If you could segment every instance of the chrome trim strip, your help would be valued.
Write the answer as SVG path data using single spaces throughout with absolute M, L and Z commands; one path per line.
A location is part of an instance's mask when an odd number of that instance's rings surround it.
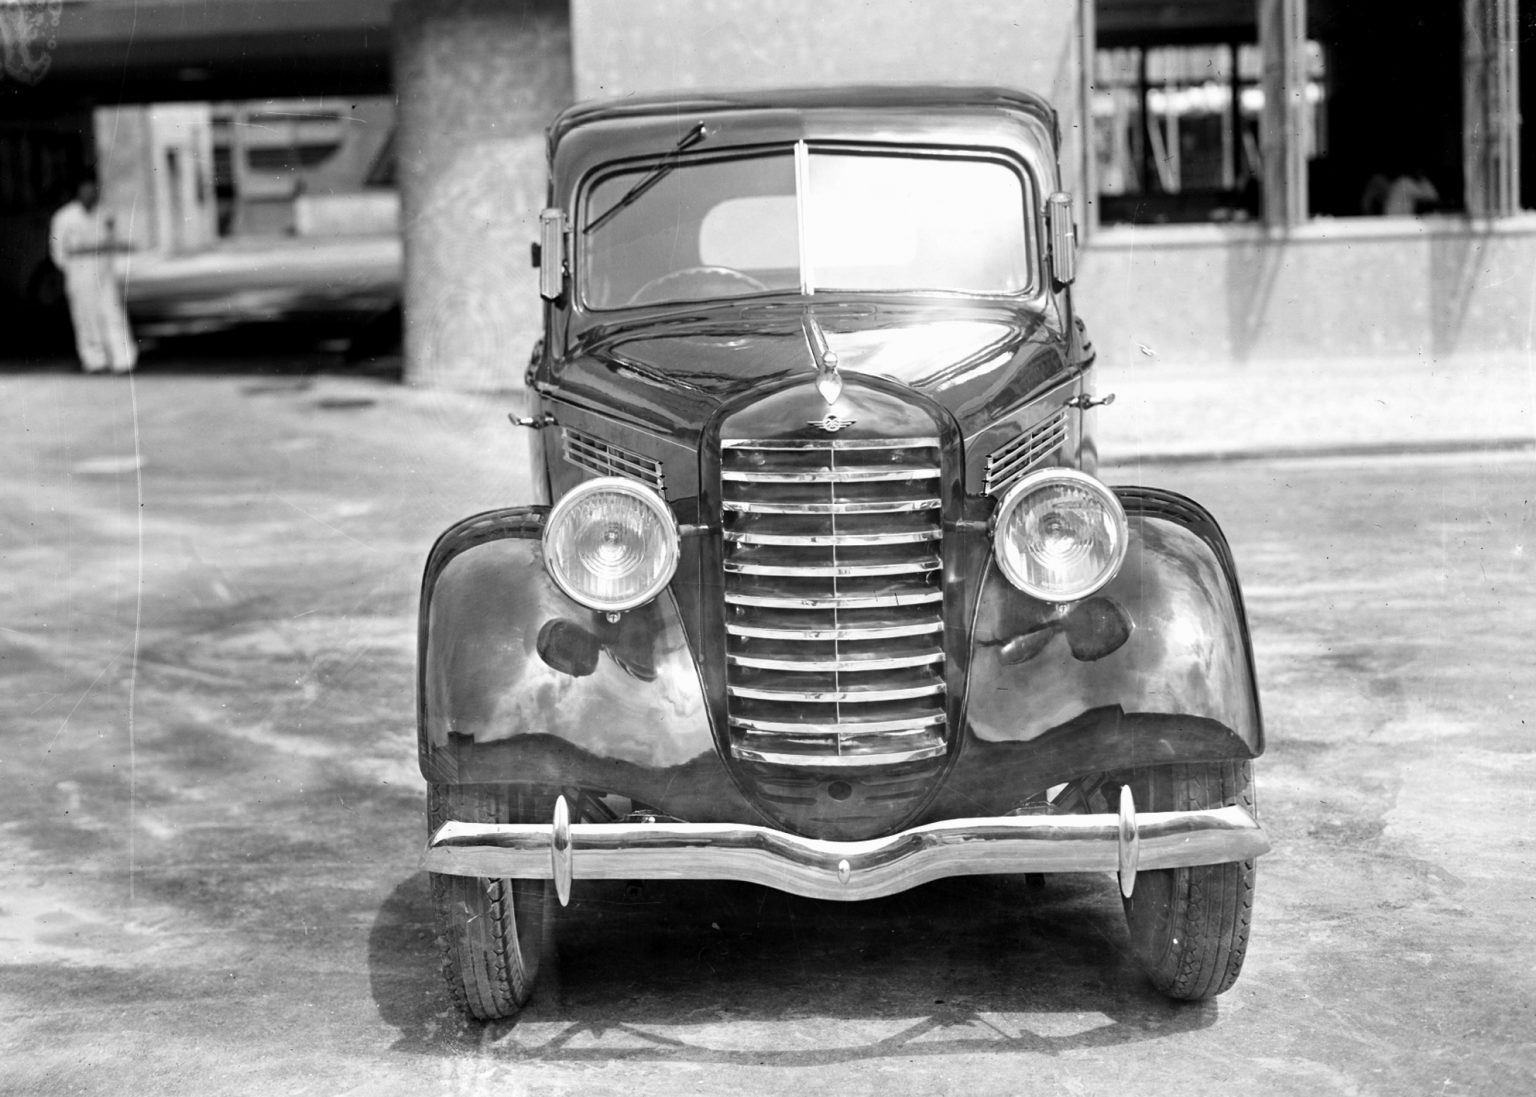
M 1011 461 L 1007 467 L 999 469 L 988 469 L 985 474 L 986 477 L 983 490 L 985 494 L 999 495 L 1003 493 L 1019 479 L 1039 466 L 1040 461 L 1057 447 L 1053 447 L 1045 450 L 1022 454 L 1018 460 Z
M 943 622 L 937 620 L 892 626 L 779 629 L 756 626 L 740 626 L 727 623 L 727 630 L 730 635 L 757 638 L 812 641 L 823 640 L 869 640 L 928 634 L 943 631 Z
M 767 472 L 744 470 L 722 470 L 722 480 L 749 483 L 793 484 L 838 482 L 843 483 L 896 482 L 936 479 L 940 476 L 940 469 L 933 466 L 913 467 L 906 468 L 857 467 L 849 468 L 826 468 L 789 471 Z
M 788 609 L 851 609 L 886 608 L 928 604 L 943 601 L 943 590 L 925 590 L 908 593 L 891 593 L 874 595 L 836 594 L 820 597 L 800 597 L 789 595 L 766 595 L 726 593 L 724 601 L 728 604 Z
M 823 577 L 854 578 L 927 573 L 939 570 L 942 564 L 938 557 L 931 556 L 920 560 L 911 560 L 894 563 L 862 565 L 794 565 L 777 564 L 765 565 L 726 561 L 723 569 L 728 573 L 788 577 Z
M 1023 450 L 1038 448 L 1042 440 L 1054 436 L 1064 436 L 1066 432 L 1066 409 L 1057 409 L 1054 413 L 1036 422 L 996 448 L 988 458 L 989 462 L 999 463 L 1011 459 Z
M 910 699 L 942 693 L 945 687 L 941 680 L 917 685 L 886 689 L 848 690 L 777 690 L 743 686 L 729 686 L 729 692 L 732 696 L 785 703 L 791 702 L 810 703 L 871 703 Z M 832 726 L 855 730 L 863 725 L 848 722 Z M 747 726 L 746 717 L 737 726 Z M 750 725 L 761 728 L 761 723 Z
M 1040 423 L 1030 432 L 1017 436 L 986 457 L 986 466 L 994 472 L 1005 468 L 1032 454 L 1041 454 L 1066 437 L 1065 424 L 1058 412 L 1058 418 Z
M 941 442 L 937 436 L 887 439 L 847 439 L 825 438 L 797 439 L 782 438 L 770 439 L 721 439 L 721 449 L 743 448 L 788 451 L 819 450 L 872 450 L 937 448 Z
M 846 502 L 774 503 L 728 500 L 722 501 L 722 508 L 727 511 L 757 514 L 822 515 L 905 513 L 939 509 L 941 501 L 932 495 L 916 499 Z
M 988 494 L 1000 494 L 1064 442 L 1067 436 L 1065 410 L 1058 410 L 1054 415 L 1036 424 L 1028 431 L 1017 436 L 996 449 L 985 459 L 983 493 Z
M 569 463 L 599 475 L 623 476 L 645 484 L 661 494 L 665 494 L 665 478 L 661 462 L 631 452 L 591 434 L 572 427 L 562 427 L 563 455 Z
M 986 458 L 986 468 L 996 474 L 1008 469 L 1023 459 L 1040 455 L 1052 448 L 1066 437 L 1065 423 L 1059 421 L 1049 424 L 1037 433 L 1022 436 L 1014 442 L 999 448 Z
M 945 656 L 943 650 L 935 650 L 909 655 L 864 659 L 858 658 L 808 659 L 803 660 L 727 654 L 727 660 L 736 665 L 749 668 L 813 673 L 817 672 L 870 671 L 919 667 L 942 661 Z
M 858 900 L 891 895 L 934 880 L 960 875 L 1071 872 L 1116 873 L 1120 866 L 1121 816 L 1110 814 L 1001 817 L 950 820 L 919 826 L 885 838 L 843 842 L 802 837 L 762 826 L 724 823 L 577 823 L 569 825 L 569 862 L 575 879 L 720 879 L 753 883 L 812 898 Z M 1140 813 L 1131 820 L 1139 847 L 1139 871 L 1238 861 L 1262 855 L 1271 848 L 1267 834 L 1244 808 L 1234 806 L 1197 811 Z M 421 866 L 432 873 L 473 877 L 549 879 L 553 873 L 550 824 L 483 824 L 447 822 L 430 837 Z
M 895 545 L 940 540 L 943 532 L 937 527 L 923 530 L 867 534 L 768 534 L 727 531 L 723 534 L 725 539 L 736 543 L 790 546 L 832 546 L 845 547 Z
M 566 437 L 568 445 L 567 456 L 574 461 L 589 460 L 594 463 L 617 468 L 623 468 L 644 474 L 655 473 L 656 463 L 627 453 L 593 439 L 581 438 L 570 432 Z

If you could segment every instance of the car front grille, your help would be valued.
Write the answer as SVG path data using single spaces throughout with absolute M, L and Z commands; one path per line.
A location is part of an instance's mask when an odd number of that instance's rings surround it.
M 722 443 L 722 503 L 729 723 L 733 755 L 744 761 L 794 766 L 841 767 L 884 765 L 938 757 L 945 752 L 945 711 L 940 448 L 937 437 L 799 440 L 726 439 Z

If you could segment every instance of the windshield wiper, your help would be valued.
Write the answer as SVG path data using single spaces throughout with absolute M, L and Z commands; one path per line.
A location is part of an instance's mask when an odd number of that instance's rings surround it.
M 584 235 L 591 234 L 608 222 L 618 213 L 635 202 L 675 168 L 677 159 L 681 153 L 701 142 L 708 136 L 704 122 L 700 121 L 686 133 L 660 163 L 628 190 L 616 203 L 597 218 L 586 225 L 583 230 Z

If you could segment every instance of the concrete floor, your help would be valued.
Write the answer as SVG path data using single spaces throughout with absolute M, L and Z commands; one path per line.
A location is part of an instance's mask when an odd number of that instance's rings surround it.
M 1277 848 L 1261 861 L 1255 939 L 1239 984 L 1215 1003 L 1176 1006 L 1151 994 L 1128 959 L 1112 880 L 1055 877 L 1041 890 L 1014 879 L 948 881 L 872 904 L 819 904 L 749 887 L 674 883 L 642 891 L 581 885 L 553 940 L 558 959 L 520 1022 L 479 1027 L 452 1012 L 437 973 L 425 880 L 415 863 L 425 824 L 412 727 L 415 598 L 420 565 L 435 533 L 458 516 L 522 497 L 524 460 L 503 399 L 418 392 L 369 380 L 250 371 L 237 376 L 144 373 L 128 381 L 44 371 L 0 377 L 0 543 L 5 579 L 0 659 L 0 1092 L 20 1094 L 585 1094 L 768 1093 L 1510 1094 L 1528 1092 L 1536 1065 L 1536 911 L 1531 651 L 1536 649 L 1531 454 L 1143 464 L 1106 477 L 1178 487 L 1215 510 L 1235 545 L 1255 633 L 1271 750 L 1257 766 L 1260 803 Z

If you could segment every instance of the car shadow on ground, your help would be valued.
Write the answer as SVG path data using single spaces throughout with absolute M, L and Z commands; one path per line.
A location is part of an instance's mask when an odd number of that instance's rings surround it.
M 885 899 L 849 904 L 808 900 L 756 886 L 720 882 L 578 883 L 570 906 L 558 914 L 534 998 L 516 1020 L 483 1024 L 466 1019 L 451 1005 L 440 971 L 427 876 L 420 872 L 399 884 L 378 913 L 369 941 L 370 985 L 382 1019 L 399 1031 L 394 1050 L 414 1054 L 461 1054 L 471 1047 L 507 1059 L 550 1062 L 644 1061 L 786 1066 L 961 1053 L 1057 1053 L 1124 1044 L 1209 1027 L 1218 1018 L 1216 1003 L 1174 1003 L 1153 992 L 1126 953 L 1120 904 L 1112 880 L 1053 876 L 1040 888 L 1016 876 L 949 879 Z

